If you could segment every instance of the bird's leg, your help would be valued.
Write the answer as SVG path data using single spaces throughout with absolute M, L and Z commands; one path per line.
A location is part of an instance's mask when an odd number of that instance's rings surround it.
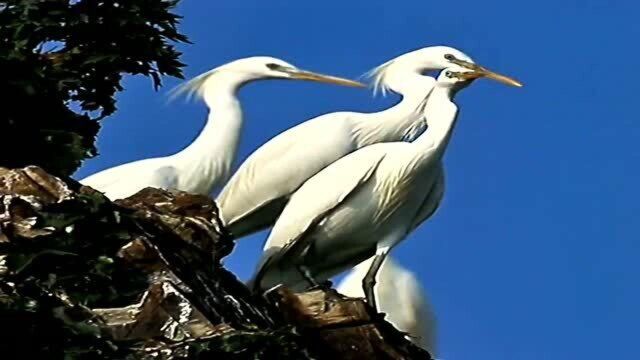
M 311 273 L 307 267 L 303 265 L 298 265 L 297 268 L 298 270 L 307 282 L 309 283 L 310 287 L 318 287 L 319 285 L 315 279 L 313 277 Z
M 383 262 L 386 256 L 386 253 L 382 253 L 380 254 L 376 254 L 366 275 L 363 279 L 363 287 L 366 299 L 368 304 L 378 312 L 375 296 L 374 289 L 376 282 L 376 277 L 377 273 Z

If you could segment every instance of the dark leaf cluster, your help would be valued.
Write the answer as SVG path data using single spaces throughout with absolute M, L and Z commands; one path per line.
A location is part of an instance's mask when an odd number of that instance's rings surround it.
M 13 0 L 0 2 L 0 90 L 3 95 L 3 105 L 0 109 L 0 132 L 4 140 L 0 143 L 0 166 L 13 167 L 38 164 L 54 174 L 67 175 L 73 172 L 84 159 L 96 155 L 95 139 L 99 126 L 98 121 L 116 110 L 116 93 L 122 90 L 121 80 L 124 74 L 149 76 L 155 88 L 161 87 L 161 77 L 167 75 L 182 78 L 182 66 L 175 43 L 189 41 L 177 28 L 180 17 L 173 12 L 178 0 L 76 0 Z

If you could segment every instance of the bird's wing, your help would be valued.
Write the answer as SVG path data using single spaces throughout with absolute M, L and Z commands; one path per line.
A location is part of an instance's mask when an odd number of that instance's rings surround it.
M 178 188 L 178 172 L 176 168 L 170 165 L 166 165 L 158 168 L 153 171 L 149 179 L 147 186 L 169 190 Z
M 325 116 L 297 126 L 277 136 L 259 148 L 243 163 L 225 186 L 217 199 L 223 219 L 231 232 L 238 237 L 273 224 L 291 194 L 307 180 L 325 167 L 353 150 L 353 146 L 348 140 L 348 129 L 344 129 L 345 121 Z M 347 117 L 349 114 L 334 114 L 329 115 Z M 344 134 L 344 136 L 329 136 L 325 134 Z
M 103 191 L 108 187 L 120 181 L 122 181 L 122 177 L 127 175 L 127 172 L 134 167 L 135 162 L 131 162 L 133 163 L 128 163 L 117 166 L 103 170 L 79 180 L 80 183 L 86 186 L 89 186 L 97 190 Z
M 118 183 L 111 186 L 106 189 L 105 193 L 110 199 L 124 198 L 130 196 L 147 187 L 150 187 L 169 190 L 178 188 L 178 171 L 172 166 L 166 165 L 138 173 L 133 173 L 126 176 Z
M 435 213 L 438 209 L 444 195 L 445 186 L 444 169 L 442 163 L 440 163 L 438 177 L 429 191 L 429 192 L 425 197 L 424 201 L 419 210 L 411 226 L 412 230 L 416 228 Z
M 265 252 L 258 267 L 255 278 L 258 285 L 263 273 L 267 272 L 271 265 L 284 258 L 288 258 L 288 254 L 302 252 L 309 246 L 306 237 L 325 217 L 345 201 L 349 196 L 353 196 L 372 176 L 387 153 L 389 144 L 375 144 L 350 154 L 332 164 L 307 181 L 293 195 L 277 221 L 265 245 Z
M 104 193 L 111 200 L 119 199 L 127 197 L 146 187 L 152 187 L 168 189 L 176 188 L 178 178 L 176 169 L 172 166 L 159 166 L 159 159 L 147 159 L 125 164 L 99 172 L 79 181 L 81 183 Z

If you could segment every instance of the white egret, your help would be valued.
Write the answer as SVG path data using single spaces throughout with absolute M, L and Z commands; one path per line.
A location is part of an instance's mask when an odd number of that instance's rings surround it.
M 225 186 L 216 200 L 219 206 L 221 218 L 232 235 L 237 238 L 272 226 L 291 195 L 307 180 L 331 163 L 356 150 L 375 143 L 396 141 L 415 138 L 425 128 L 425 124 L 415 110 L 436 81 L 433 77 L 422 75 L 425 71 L 442 69 L 449 66 L 454 59 L 471 62 L 469 57 L 456 49 L 444 46 L 432 46 L 413 51 L 393 59 L 371 71 L 375 91 L 392 91 L 401 95 L 403 100 L 384 111 L 373 113 L 338 112 L 321 115 L 289 129 L 273 138 L 255 151 L 243 162 Z
M 207 122 L 201 132 L 193 142 L 181 151 L 170 156 L 145 159 L 128 163 L 104 170 L 83 179 L 79 181 L 100 191 L 113 200 L 129 196 L 148 186 L 167 189 L 175 189 L 205 195 L 209 195 L 228 180 L 236 153 L 243 122 L 242 110 L 236 93 L 244 85 L 255 80 L 268 79 L 282 79 L 305 80 L 349 86 L 364 87 L 359 82 L 302 70 L 282 60 L 270 57 L 259 56 L 240 59 L 218 67 L 198 76 L 176 88 L 175 95 L 185 93 L 190 96 L 195 95 L 202 97 L 210 110 Z
M 350 154 L 327 167 L 306 182 L 294 193 L 275 224 L 264 247 L 265 251 L 252 282 L 254 289 L 268 289 L 281 283 L 295 290 L 303 290 L 307 284 L 315 285 L 317 280 L 323 281 L 373 256 L 373 261 L 363 281 L 363 286 L 367 301 L 373 308 L 377 308 L 373 291 L 376 273 L 387 253 L 416 227 L 418 222 L 427 219 L 438 206 L 438 183 L 442 176 L 441 161 L 456 122 L 458 110 L 453 101 L 454 94 L 475 78 L 488 77 L 515 86 L 521 86 L 519 82 L 457 58 L 460 65 L 442 72 L 426 100 L 424 115 L 429 127 L 414 142 L 391 142 L 371 145 Z
M 423 288 L 414 274 L 394 260 L 392 256 L 388 256 L 382 264 L 377 275 L 377 285 L 375 289 L 375 293 L 380 311 L 386 314 L 385 319 L 395 326 L 399 330 L 408 334 L 410 340 L 430 353 L 433 357 L 437 356 L 436 351 L 436 334 L 437 330 L 435 314 Z M 339 284 L 336 288 L 341 294 L 351 297 L 364 297 L 362 282 L 374 259 L 370 258 L 354 267 Z

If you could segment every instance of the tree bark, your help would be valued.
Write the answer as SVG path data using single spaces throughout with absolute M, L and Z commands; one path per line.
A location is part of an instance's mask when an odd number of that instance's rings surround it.
M 34 357 L 55 358 L 252 359 L 431 359 L 430 354 L 414 345 L 360 299 L 346 298 L 329 288 L 320 288 L 297 294 L 281 287 L 264 295 L 252 294 L 247 287 L 221 265 L 221 261 L 234 247 L 219 219 L 215 203 L 207 197 L 180 192 L 147 188 L 128 198 L 112 203 L 101 194 L 72 180 L 53 177 L 37 166 L 20 169 L 0 169 L 0 331 L 0 353 L 3 359 Z

